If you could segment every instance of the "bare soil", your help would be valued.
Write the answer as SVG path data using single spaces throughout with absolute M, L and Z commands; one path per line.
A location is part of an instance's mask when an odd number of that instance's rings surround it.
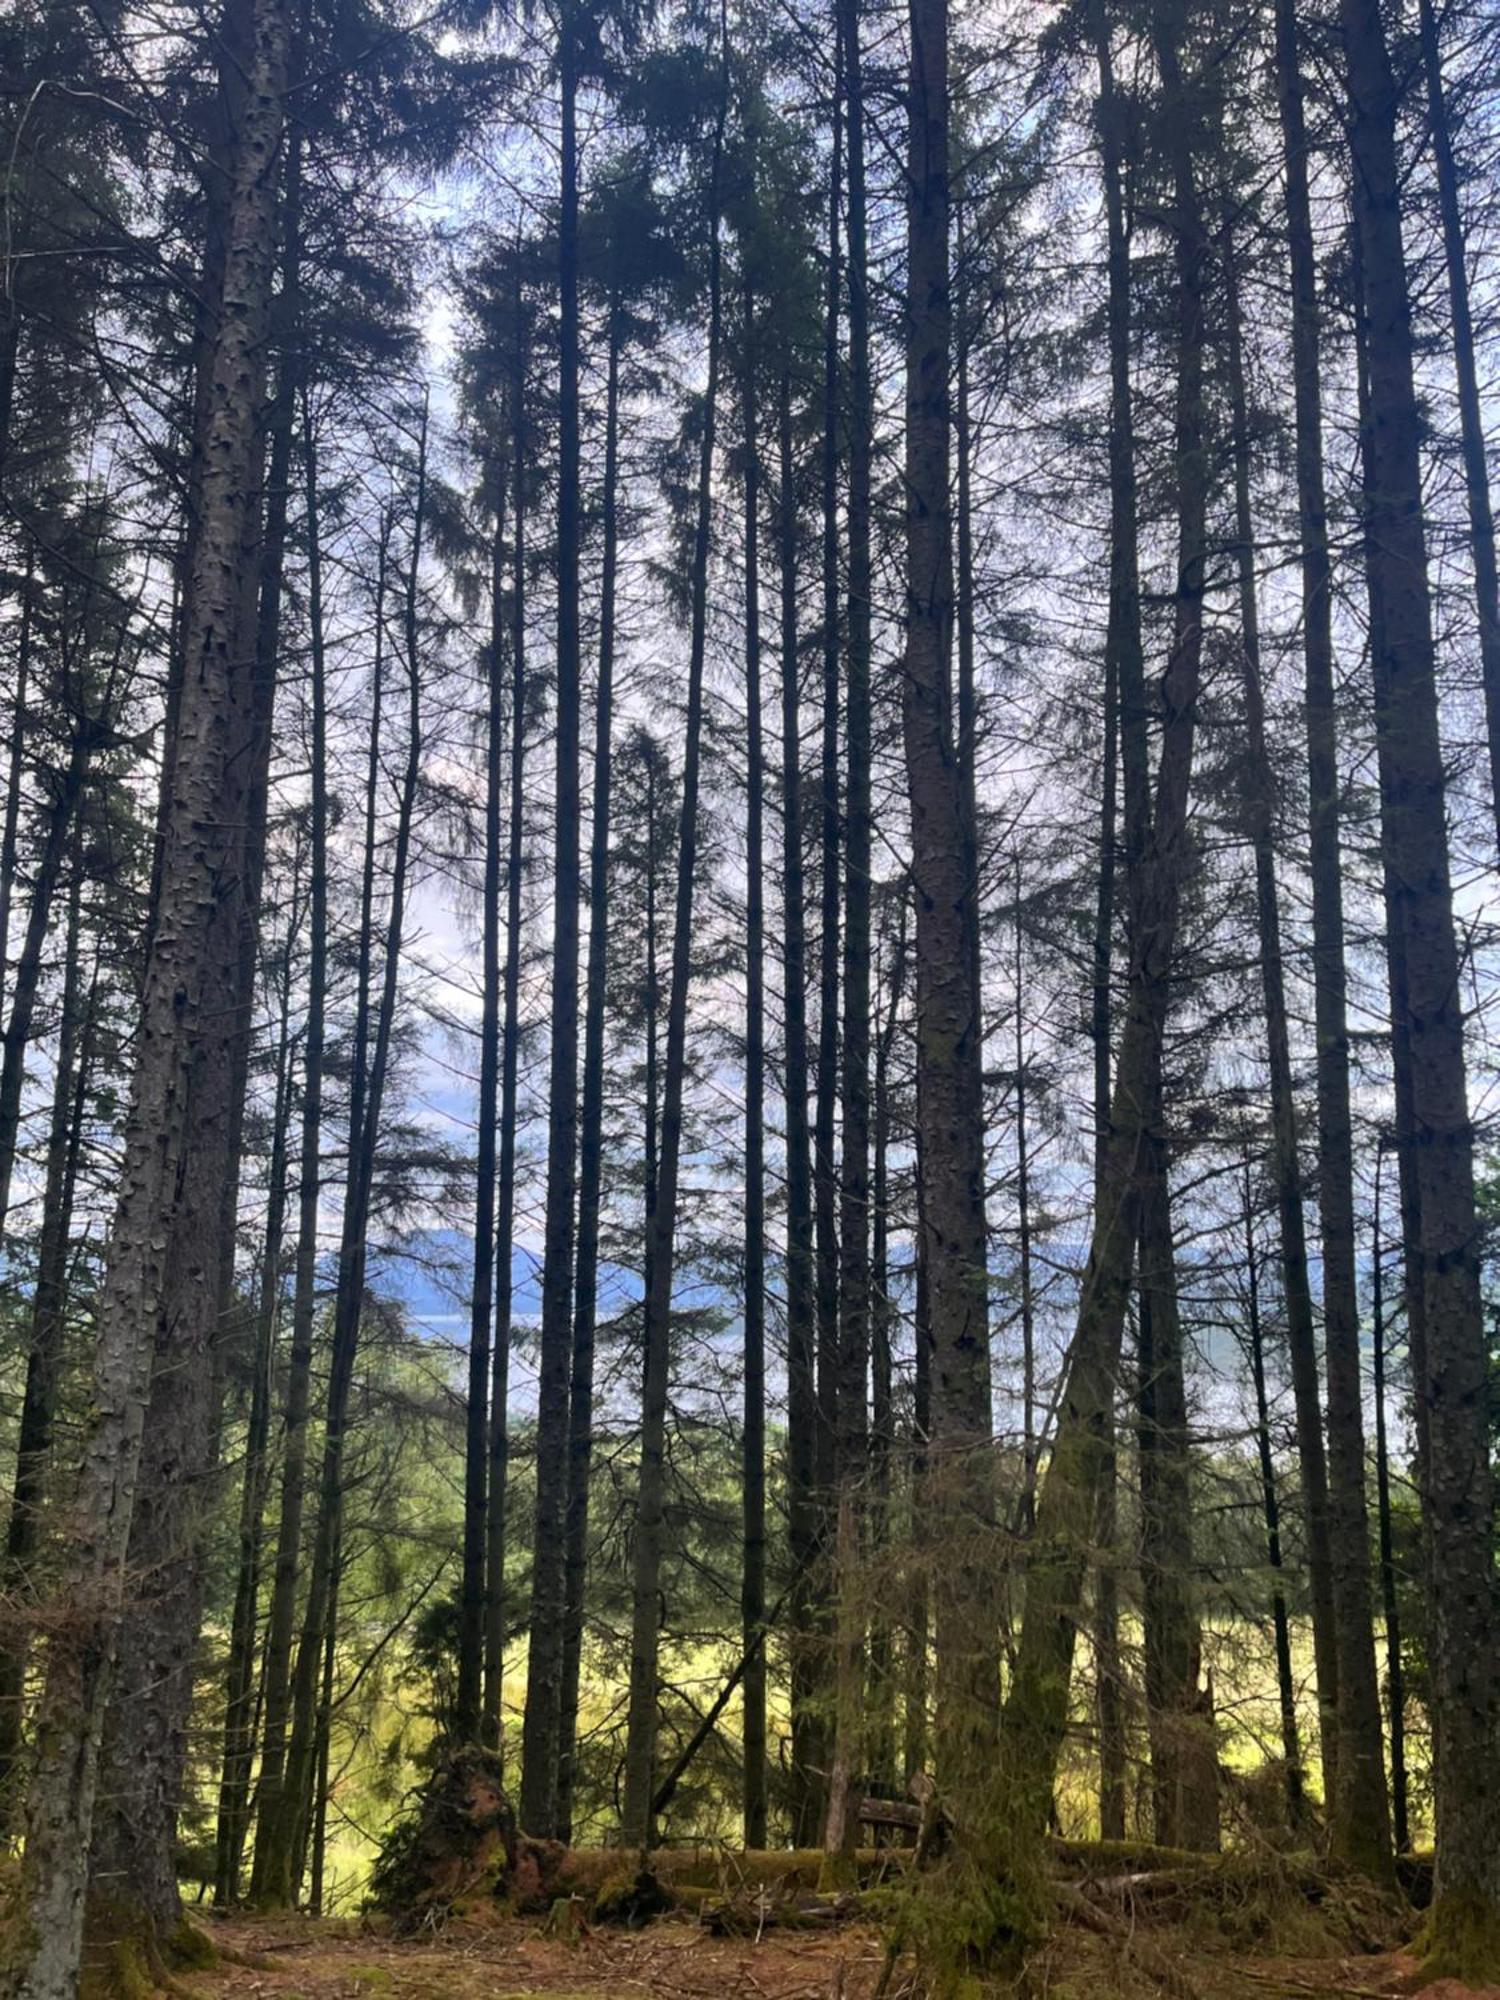
M 239 1918 L 212 1921 L 209 1930 L 222 1955 L 215 1968 L 192 1974 L 192 1988 L 206 2000 L 643 2000 L 872 2000 L 884 1965 L 885 1945 L 873 1927 L 853 1923 L 828 1933 L 769 1932 L 761 1938 L 715 1938 L 684 1914 L 634 1932 L 591 1926 L 572 1941 L 549 1935 L 539 1920 L 498 1917 L 483 1923 L 453 1922 L 431 1935 L 396 1941 L 379 1921 Z M 1423 1984 L 1416 1960 L 1403 1950 L 1341 1957 L 1287 1958 L 1226 1955 L 1176 1927 L 1153 1926 L 1144 1963 L 1128 1941 L 1094 1935 L 1064 1924 L 1029 1969 L 1025 1987 L 1032 2000 L 1146 2000 L 1161 1994 L 1205 2000 L 1475 2000 L 1475 1992 L 1448 1980 Z M 913 1980 L 898 1973 L 888 1989 L 889 2000 L 913 1995 Z M 1482 1989 L 1482 2000 L 1500 2000 L 1497 1987 Z

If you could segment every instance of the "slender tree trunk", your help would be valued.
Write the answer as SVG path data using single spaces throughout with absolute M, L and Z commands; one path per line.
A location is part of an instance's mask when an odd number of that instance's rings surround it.
M 511 671 L 511 723 L 507 843 L 504 986 L 501 1031 L 500 1138 L 497 1198 L 496 1251 L 497 1296 L 492 1365 L 487 1499 L 484 1688 L 485 1738 L 504 1748 L 503 1718 L 509 1441 L 508 1404 L 512 1322 L 520 1031 L 519 1003 L 522 937 L 527 676 L 526 623 L 527 589 L 526 496 L 525 349 L 521 329 L 519 274 L 516 297 L 518 330 L 511 412 L 514 454 L 512 477 L 513 534 L 510 649 Z
M 1124 122 L 1113 75 L 1108 18 L 1103 0 L 1094 0 L 1093 27 L 1099 78 L 1098 120 L 1107 229 L 1108 327 L 1111 383 L 1109 443 L 1111 506 L 1109 596 L 1104 662 L 1100 845 L 1093 943 L 1092 1009 L 1095 1208 L 1102 1208 L 1110 1133 L 1113 945 L 1122 698 L 1127 692 L 1139 715 L 1144 671 L 1140 627 L 1134 427 L 1131 400 L 1131 269 L 1124 195 Z M 1117 1467 L 1112 1388 L 1101 1422 L 1101 1491 L 1098 1542 L 1102 1557 L 1095 1580 L 1095 1639 L 1100 1741 L 1100 1813 L 1102 1838 L 1125 1838 L 1126 1782 L 1125 1688 L 1119 1633 Z M 1135 792 L 1149 799 L 1146 772 L 1135 768 Z M 1136 828 L 1129 851 L 1138 855 Z
M 1142 1611 L 1147 1718 L 1150 1743 L 1154 1838 L 1160 1846 L 1215 1850 L 1219 1839 L 1216 1750 L 1200 1697 L 1201 1634 L 1193 1559 L 1193 1498 L 1184 1357 L 1165 1143 L 1158 1131 L 1148 1135 L 1140 1224 L 1138 1345 Z
M 256 1305 L 251 1389 L 238 1520 L 238 1556 L 231 1622 L 215 1850 L 214 1903 L 227 1906 L 238 1901 L 241 1863 L 248 1824 L 256 1712 L 260 1591 L 265 1535 L 264 1513 L 270 1475 L 269 1451 L 277 1340 L 282 1303 L 287 1149 L 291 1089 L 290 1026 L 293 951 L 298 925 L 298 895 L 294 885 L 293 910 L 281 972 L 281 1012 L 277 1035 L 271 1152 L 268 1159 L 267 1210 Z
M 1248 1160 L 1245 1177 L 1245 1246 L 1247 1289 L 1247 1324 L 1256 1408 L 1256 1430 L 1268 1564 L 1271 1575 L 1271 1598 L 1288 1821 L 1293 1828 L 1301 1828 L 1306 1818 L 1305 1798 L 1286 1592 L 1284 1583 L 1278 1495 L 1271 1441 L 1259 1292 L 1259 1259 L 1255 1235 L 1252 1187 Z
M 1304 1219 L 1299 1141 L 1274 855 L 1274 778 L 1266 735 L 1259 648 L 1250 441 L 1234 248 L 1226 228 L 1224 247 L 1237 544 L 1247 742 L 1242 795 L 1255 859 L 1257 915 L 1272 1113 L 1271 1163 L 1281 1241 L 1283 1294 L 1292 1367 L 1307 1528 L 1331 1850 L 1343 1861 L 1378 1879 L 1391 1876 L 1389 1818 L 1372 1622 L 1359 1322 L 1353 1249 L 1352 1151 L 1347 1063 L 1329 1076 L 1326 1096 L 1339 1133 L 1321 1133 L 1324 1164 L 1339 1186 L 1322 1188 L 1325 1349 L 1328 1389 L 1329 1461 L 1325 1467 L 1314 1319 Z
M 892 1333 L 899 1320 L 892 1280 L 890 1245 L 891 1222 L 890 1165 L 892 1122 L 891 1064 L 902 1009 L 907 953 L 904 899 L 893 961 L 878 981 L 872 1098 L 871 1234 L 872 1238 L 870 1537 L 872 1554 L 884 1573 L 891 1564 L 893 1528 L 893 1469 L 896 1436 Z M 867 1700 L 870 1775 L 876 1785 L 890 1790 L 897 1782 L 897 1749 L 895 1724 L 894 1639 L 896 1624 L 883 1589 L 873 1610 Z
M 1029 1527 L 1033 1512 L 1038 1451 L 1035 1316 L 1029 1141 L 1027 1056 L 1023 1002 L 1024 987 L 1021 859 L 1019 849 L 1015 855 L 1014 938 L 1014 1058 L 1016 1138 L 1016 1194 L 1022 1350 L 1023 1454 L 1023 1517 Z
M 564 1638 L 569 1385 L 571 1373 L 578 1123 L 578 1026 L 580 753 L 578 157 L 576 125 L 577 51 L 571 13 L 566 7 L 560 14 L 561 174 L 558 251 L 560 301 L 559 428 L 557 535 L 556 765 L 548 1155 L 537 1425 L 537 1478 L 521 1799 L 521 1823 L 537 1838 L 557 1835 Z
M 905 1762 L 909 1776 L 927 1771 L 930 1749 L 929 1712 L 930 1701 L 931 1549 L 927 1533 L 927 1485 L 932 1424 L 932 1318 L 926 1230 L 923 1226 L 922 1138 L 919 1125 L 914 1136 L 915 1163 L 914 1193 L 916 1229 L 914 1234 L 913 1387 L 910 1447 L 909 1484 L 911 1562 L 903 1696 Z
M 1457 383 L 1461 447 L 1468 513 L 1496 838 L 1500 844 L 1500 581 L 1497 577 L 1495 526 L 1479 383 L 1468 265 L 1469 261 L 1449 112 L 1444 89 L 1439 21 L 1431 0 L 1419 0 L 1418 25 L 1445 256 L 1454 365 Z
M 843 264 L 839 220 L 843 176 L 845 60 L 842 49 L 844 8 L 835 6 L 834 124 L 829 189 L 821 473 L 823 606 L 819 818 L 818 1034 L 813 1149 L 817 1339 L 817 1394 L 816 1475 L 824 1562 L 832 1564 L 836 1556 L 836 1466 L 838 1422 L 839 1320 L 838 1172 L 837 1161 L 840 840 L 839 729 L 843 524 L 839 503 L 840 434 L 843 405 L 838 329 L 843 305 Z M 832 1580 L 825 1576 L 818 1585 L 819 1649 L 815 1657 L 819 1719 L 816 1746 L 820 1826 L 826 1816 L 829 1765 L 834 1748 L 836 1694 Z
M 974 978 L 978 886 L 971 873 L 974 845 L 954 743 L 951 662 L 953 591 L 949 484 L 950 384 L 948 0 L 912 0 L 907 229 L 906 437 L 906 632 L 903 716 L 916 912 L 918 1118 L 924 1183 L 921 1220 L 930 1284 L 933 1470 L 926 1507 L 943 1554 L 934 1576 L 937 1663 L 937 1759 L 939 1783 L 961 1799 L 972 1789 L 992 1747 L 999 1692 L 992 1580 L 993 1483 L 987 1297 L 981 1016 Z
M 602 512 L 603 537 L 589 885 L 589 945 L 586 977 L 577 1265 L 569 1412 L 569 1464 L 566 1524 L 565 1615 L 562 1685 L 562 1765 L 559 1783 L 559 1837 L 570 1840 L 576 1773 L 576 1744 L 588 1561 L 588 1529 L 594 1417 L 594 1376 L 603 1166 L 603 1125 L 605 1084 L 614 664 L 618 558 L 619 382 L 625 313 L 617 295 L 609 309 Z
M 7 978 L 13 889 L 16 878 L 19 822 L 25 786 L 25 758 L 30 725 L 30 678 L 35 591 L 35 542 L 28 538 L 21 592 L 16 648 L 16 676 L 3 815 L 0 825 L 0 998 L 4 993 Z M 0 323 L 0 342 L 4 337 L 4 327 Z M 0 442 L 6 432 L 0 427 Z M 5 382 L 0 370 L 0 386 Z M 1 404 L 0 415 L 7 414 Z
M 208 408 L 216 448 L 203 472 L 200 521 L 183 614 L 183 685 L 168 797 L 163 811 L 160 889 L 141 996 L 139 1050 L 119 1174 L 120 1192 L 101 1297 L 90 1428 L 60 1598 L 70 1609 L 49 1643 L 22 1877 L 13 1902 L 20 1943 L 6 1971 L 5 1988 L 30 2000 L 70 2000 L 78 1982 L 100 1742 L 119 1630 L 129 1588 L 126 1571 L 158 1314 L 169 1293 L 188 1310 L 165 1331 L 167 1348 L 188 1357 L 211 1338 L 220 1291 L 221 1234 L 214 1228 L 185 1243 L 176 1227 L 187 1184 L 217 1188 L 228 1169 L 229 1096 L 238 995 L 245 765 L 253 702 L 252 597 L 244 571 L 245 517 L 259 502 L 264 425 L 262 383 L 275 243 L 275 185 L 287 60 L 288 24 L 283 0 L 254 0 L 245 96 L 229 176 L 222 312 L 216 314 Z
M 466 1413 L 465 1494 L 456 1724 L 460 1741 L 478 1742 L 482 1736 L 486 1526 L 489 1458 L 491 1335 L 494 1299 L 496 1156 L 500 1053 L 500 957 L 504 717 L 503 598 L 504 576 L 505 470 L 491 463 L 488 474 L 494 512 L 491 571 L 491 626 L 486 661 L 486 720 L 480 1046 L 472 1284 Z
M 644 1311 L 645 1374 L 632 1599 L 631 1658 L 622 1820 L 625 1842 L 645 1850 L 651 1844 L 658 1695 L 660 1573 L 665 1541 L 666 1439 L 672 1288 L 687 1052 L 687 1007 L 692 966 L 704 675 L 722 305 L 721 186 L 730 83 L 727 7 L 720 5 L 720 94 L 714 132 L 708 193 L 709 305 L 708 356 L 692 561 L 690 657 L 672 961 L 656 1197 L 649 1231 L 647 1289 Z
M 1416 1397 L 1426 1409 L 1429 1442 L 1425 1497 L 1431 1549 L 1431 1670 L 1435 1709 L 1434 1797 L 1439 1870 L 1428 1938 L 1438 1961 L 1446 1954 L 1471 1973 L 1500 1963 L 1500 1793 L 1496 1767 L 1497 1674 L 1487 1393 L 1488 1361 L 1479 1283 L 1472 1130 L 1466 1089 L 1461 988 L 1447 852 L 1445 797 L 1422 502 L 1421 419 L 1414 382 L 1411 311 L 1401 233 L 1396 127 L 1399 100 L 1376 0 L 1341 0 L 1355 216 L 1360 238 L 1368 371 L 1366 562 L 1380 602 L 1380 643 L 1374 654 L 1377 742 L 1382 764 L 1382 841 L 1391 919 L 1405 963 L 1405 993 L 1391 993 L 1408 1021 L 1426 1351 Z
M 1387 1692 L 1394 1838 L 1398 1853 L 1410 1852 L 1409 1794 L 1405 1739 L 1405 1682 L 1391 1503 L 1391 1478 L 1387 1431 L 1387 1354 L 1381 1204 L 1381 1174 L 1385 1145 L 1377 1146 L 1372 1225 L 1372 1361 L 1381 1593 L 1387 1657 Z
M 422 759 L 421 681 L 418 606 L 426 495 L 426 414 L 423 410 L 409 565 L 403 592 L 408 711 L 406 758 L 399 787 L 381 984 L 367 1069 L 361 1059 L 362 1037 L 357 1026 L 350 1146 L 337 1273 L 318 1510 L 300 1640 L 292 1678 L 291 1727 L 275 1839 L 277 1858 L 273 1901 L 294 1902 L 300 1884 L 315 1776 L 317 1697 L 323 1649 L 330 1633 L 343 1501 L 343 1467 L 348 1425 L 348 1406 L 361 1329 L 369 1220 L 384 1093 L 388 1076 L 397 1007 L 415 802 Z
M 311 658 L 309 769 L 309 939 L 299 1143 L 297 1245 L 293 1278 L 292 1321 L 282 1431 L 282 1469 L 279 1518 L 265 1643 L 261 1761 L 256 1793 L 257 1821 L 251 1885 L 252 1902 L 286 1901 L 289 1893 L 271 1877 L 283 1787 L 298 1587 L 301 1570 L 317 1285 L 328 934 L 327 682 L 321 591 L 309 603 Z M 321 579 L 321 544 L 316 442 L 304 396 L 302 422 L 307 531 L 310 556 L 318 558 L 314 573 Z M 375 613 L 373 746 L 378 745 L 383 681 L 383 633 L 387 523 L 381 522 Z
M 759 1850 L 767 1845 L 766 1757 L 767 1731 L 764 1635 L 766 1595 L 765 1108 L 765 1087 L 763 746 L 759 512 L 760 504 L 756 302 L 749 279 L 745 280 L 742 421 L 744 458 L 745 690 L 747 723 L 746 828 L 746 979 L 743 1429 L 742 1438 L 742 1559 L 741 1618 L 744 1659 L 742 1797 L 745 1847 Z
M 1187 845 L 1189 796 L 1201 662 L 1207 495 L 1202 402 L 1202 308 L 1204 243 L 1177 52 L 1185 27 L 1182 6 L 1174 4 L 1158 18 L 1158 52 L 1169 102 L 1165 119 L 1178 140 L 1174 149 L 1175 272 L 1179 313 L 1176 424 L 1178 557 L 1173 642 L 1161 688 L 1162 736 L 1151 825 L 1132 875 L 1127 993 L 1104 1160 L 1077 1323 L 1064 1370 L 1052 1454 L 1040 1488 L 1024 1625 L 1005 1713 L 1004 1743 L 1011 1808 L 1039 1838 L 1048 1823 L 1057 1761 L 1066 1727 L 1075 1626 L 1102 1487 L 1113 1463 L 1112 1412 L 1157 1087 Z M 1124 664 L 1122 655 L 1121 693 L 1128 860 L 1141 834 L 1132 765 L 1135 715 Z
M 793 1834 L 798 1846 L 816 1840 L 818 1732 L 815 1612 L 811 1599 L 820 1529 L 818 1510 L 816 1360 L 812 1170 L 807 1113 L 808 1053 L 799 631 L 798 626 L 798 522 L 790 363 L 783 364 L 779 392 L 778 445 L 781 648 L 781 738 L 784 1099 L 786 1134 L 786 1324 L 788 1385 L 787 1476 L 790 1580 L 789 1625 Z
M 41 1542 L 47 1484 L 58 1406 L 66 1332 L 71 1231 L 95 1021 L 97 964 L 87 994 L 82 990 L 79 941 L 82 876 L 75 859 L 69 899 L 63 987 L 49 1129 L 41 1227 L 15 1471 L 0 1578 L 0 1591 L 12 1621 L 0 1657 L 0 1815 L 14 1817 L 16 1776 L 21 1747 L 25 1686 L 31 1636 L 24 1619 L 38 1588 L 35 1566 Z
M 841 1874 L 852 1877 L 859 1826 L 857 1806 L 864 1772 L 866 1620 L 860 1602 L 860 1568 L 864 1547 L 871 1311 L 870 1250 L 871 653 L 871 478 L 872 412 L 865 178 L 865 135 L 860 0 L 840 0 L 839 45 L 846 119 L 846 232 L 849 341 L 847 411 L 847 502 L 844 526 L 848 568 L 844 701 L 843 927 L 842 954 L 843 1019 L 840 1106 L 838 1325 L 834 1511 L 836 1600 L 835 1727 L 824 1846 Z
M 10 1009 L 0 1041 L 0 1231 L 4 1228 L 19 1140 L 25 1067 L 51 924 L 52 909 L 71 841 L 71 829 L 88 778 L 95 722 L 81 714 L 76 718 L 67 762 L 54 775 L 23 937 L 11 984 Z

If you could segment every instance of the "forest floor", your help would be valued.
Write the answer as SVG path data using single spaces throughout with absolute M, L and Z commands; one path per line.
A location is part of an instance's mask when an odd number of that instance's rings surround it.
M 669 1917 L 639 1931 L 592 1928 L 572 1942 L 547 1935 L 540 1921 L 513 1918 L 477 1924 L 455 1923 L 426 1939 L 396 1940 L 379 1921 L 280 1919 L 214 1921 L 210 1931 L 223 1956 L 213 1969 L 192 1974 L 192 1988 L 204 2000 L 643 2000 L 873 2000 L 886 1954 L 878 1931 L 858 1923 L 815 1934 L 778 1931 L 756 1938 L 716 1938 L 687 1917 Z M 1403 1951 L 1337 1956 L 1277 1957 L 1217 1949 L 1190 1926 L 1153 1925 L 1109 1938 L 1064 1923 L 1030 1966 L 1023 1990 L 1035 2000 L 1262 2000 L 1472 2000 L 1472 1990 L 1448 1981 L 1423 1984 L 1416 1960 Z M 911 1980 L 898 1976 L 887 1989 L 892 2000 L 912 1992 Z M 1489 1988 L 1485 2000 L 1500 2000 L 1500 1988 Z

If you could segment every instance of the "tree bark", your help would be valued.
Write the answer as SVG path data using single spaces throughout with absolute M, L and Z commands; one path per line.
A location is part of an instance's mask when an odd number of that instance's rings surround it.
M 953 608 L 952 526 L 949 495 L 950 371 L 948 10 L 946 0 L 912 0 L 907 229 L 906 396 L 906 635 L 903 683 L 903 736 L 912 827 L 912 869 L 916 902 L 918 1124 L 921 1132 L 922 1226 L 930 1285 L 933 1471 L 928 1476 L 926 1508 L 943 1554 L 933 1579 L 938 1674 L 936 1738 L 938 1782 L 960 1800 L 973 1789 L 993 1743 L 999 1684 L 992 1579 L 993 1484 L 987 1297 L 981 1014 L 974 979 L 978 886 L 971 871 L 974 843 L 954 741 L 951 648 Z
M 559 1821 L 561 1838 L 571 1839 L 579 1694 L 588 1562 L 588 1531 L 594 1419 L 594 1375 L 603 1166 L 603 1124 L 605 1083 L 614 668 L 619 529 L 618 516 L 620 362 L 624 331 L 624 308 L 617 293 L 609 306 L 602 512 L 603 535 L 589 885 L 589 945 L 586 978 L 576 1290 L 569 1406 L 569 1466 L 567 1499 Z
M 814 1562 L 818 1544 L 816 1346 L 812 1169 L 807 1112 L 808 1051 L 799 630 L 798 625 L 798 512 L 789 357 L 780 378 L 778 425 L 778 530 L 780 569 L 782 875 L 784 1088 L 786 1137 L 786 1321 L 788 1392 L 787 1448 L 788 1538 L 792 1577 L 788 1618 L 794 1840 L 805 1847 L 817 1838 L 819 1734 L 816 1701 L 818 1679 L 815 1655 Z
M 478 1742 L 482 1736 L 485 1603 L 485 1559 L 489 1457 L 491 1326 L 494 1306 L 496 1161 L 500 1052 L 500 957 L 504 720 L 503 597 L 504 575 L 505 469 L 491 462 L 487 472 L 494 515 L 491 568 L 491 624 L 485 669 L 486 709 L 483 878 L 481 893 L 481 1003 L 472 1282 L 467 1380 L 464 1508 L 459 1650 L 455 1724 L 460 1742 Z
M 649 1226 L 647 1286 L 643 1318 L 645 1359 L 632 1599 L 631 1652 L 622 1823 L 625 1843 L 645 1850 L 651 1845 L 658 1697 L 660 1574 L 665 1542 L 666 1442 L 672 1290 L 687 1053 L 687 1008 L 693 958 L 693 927 L 707 628 L 707 595 L 722 324 L 721 189 L 730 82 L 727 8 L 720 7 L 720 94 L 713 136 L 707 206 L 709 273 L 708 351 L 691 574 L 690 649 L 677 877 L 658 1166 L 654 1207 Z
M 1247 746 L 1241 790 L 1255 859 L 1257 918 L 1272 1115 L 1271 1165 L 1281 1242 L 1282 1286 L 1293 1375 L 1307 1530 L 1331 1852 L 1374 1879 L 1390 1879 L 1392 1866 L 1378 1683 L 1374 1654 L 1363 1425 L 1363 1392 L 1353 1226 L 1352 1151 L 1347 1061 L 1325 1054 L 1320 1106 L 1334 1122 L 1321 1128 L 1325 1346 L 1328 1402 L 1328 1461 L 1326 1465 L 1302 1190 L 1298 1117 L 1292 1068 L 1274 840 L 1274 786 L 1261 681 L 1249 428 L 1234 247 L 1226 228 L 1224 247 L 1238 570 Z M 1342 938 L 1338 938 L 1337 1013 L 1342 1017 Z M 1329 1041 L 1347 1051 L 1347 1036 Z
M 1444 88 L 1439 23 L 1431 0 L 1419 0 L 1418 30 L 1437 183 L 1450 307 L 1450 320 L 1460 422 L 1460 439 L 1468 514 L 1496 839 L 1500 846 L 1500 581 L 1497 577 L 1495 527 L 1478 374 L 1468 267 L 1468 247 L 1462 212 L 1450 117 Z
M 263 374 L 275 240 L 275 180 L 287 62 L 288 23 L 283 0 L 253 0 L 250 60 L 229 177 L 222 311 L 215 316 L 205 433 L 213 448 L 203 469 L 200 518 L 183 615 L 184 673 L 169 791 L 163 810 L 159 890 L 141 997 L 138 1051 L 120 1170 L 120 1191 L 100 1304 L 92 1416 L 59 1595 L 69 1612 L 49 1644 L 22 1878 L 14 1902 L 19 1935 L 4 1984 L 29 2000 L 70 2000 L 80 1973 L 88 1853 L 94 1828 L 98 1750 L 129 1582 L 126 1570 L 153 1353 L 162 1345 L 188 1360 L 210 1341 L 219 1300 L 223 1238 L 217 1226 L 182 1234 L 186 1187 L 219 1187 L 226 1172 L 233 1042 L 238 1019 L 246 765 L 254 699 L 253 569 L 245 576 L 246 518 L 259 505 L 264 431 Z M 169 1293 L 185 1310 L 164 1330 L 157 1317 Z M 175 1906 L 175 1879 L 163 1885 Z
M 742 1800 L 745 1847 L 763 1849 L 767 1839 L 766 1762 L 767 1730 L 764 1636 L 766 1593 L 765 1110 L 764 886 L 762 660 L 760 597 L 760 474 L 757 399 L 758 334 L 755 297 L 749 278 L 745 282 L 741 407 L 744 493 L 746 769 L 746 908 L 745 1187 L 744 1220 L 741 1630 L 744 1660 Z
M 252 1902 L 287 1901 L 288 1890 L 272 1880 L 284 1778 L 298 1586 L 301 1571 L 317 1286 L 328 937 L 327 686 L 324 633 L 320 614 L 311 621 L 311 724 L 309 748 L 309 939 L 299 1143 L 297 1245 L 294 1264 L 292 1318 L 282 1430 L 282 1471 L 277 1536 L 265 1642 L 262 1743 L 256 1795 L 257 1823 L 251 1882 Z M 378 744 L 383 681 L 383 635 L 387 522 L 381 521 L 375 610 L 373 747 Z M 302 413 L 304 475 L 310 549 L 320 544 L 316 441 L 305 396 Z
M 548 1146 L 537 1425 L 537 1472 L 521 1798 L 521 1823 L 537 1838 L 557 1835 L 564 1633 L 569 1391 L 572 1349 L 578 1125 L 578 1009 L 580 768 L 578 155 L 576 112 L 578 49 L 570 8 L 562 8 L 559 31 L 561 192 L 558 241 L 559 313 L 555 831 Z
M 1373 652 L 1377 738 L 1381 762 L 1382 848 L 1391 921 L 1404 962 L 1405 992 L 1392 991 L 1408 1022 L 1426 1352 L 1416 1390 L 1430 1437 L 1425 1496 L 1431 1549 L 1431 1666 L 1435 1711 L 1435 1809 L 1439 1869 L 1428 1936 L 1438 1958 L 1452 1952 L 1469 1972 L 1500 1962 L 1500 1783 L 1496 1782 L 1497 1677 L 1487 1396 L 1488 1361 L 1480 1296 L 1471 1126 L 1466 1087 L 1459 957 L 1454 933 L 1422 495 L 1421 420 L 1414 382 L 1411 310 L 1401 233 L 1396 126 L 1399 98 L 1376 0 L 1341 0 L 1355 217 L 1360 239 L 1370 419 L 1366 427 L 1366 567 L 1380 603 L 1380 643 Z

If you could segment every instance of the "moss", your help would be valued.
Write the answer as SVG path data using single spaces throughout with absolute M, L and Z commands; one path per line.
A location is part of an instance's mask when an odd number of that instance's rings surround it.
M 182 1914 L 174 1927 L 167 1945 L 167 1957 L 172 1964 L 188 1969 L 207 1970 L 219 1962 L 220 1953 L 214 1942 L 205 1931 Z
M 1489 1899 L 1470 1889 L 1439 1890 L 1417 1943 L 1424 1980 L 1452 1979 L 1466 1985 L 1483 1986 L 1500 1981 L 1500 1913 Z
M 639 1928 L 673 1907 L 673 1897 L 650 1866 L 643 1866 L 630 1874 L 623 1871 L 602 1885 L 594 1897 L 592 1914 L 595 1922 Z
M 395 1987 L 395 1977 L 388 1968 L 372 1963 L 353 1967 L 348 1976 L 353 1984 L 361 1993 L 378 1994 L 389 1994 Z

